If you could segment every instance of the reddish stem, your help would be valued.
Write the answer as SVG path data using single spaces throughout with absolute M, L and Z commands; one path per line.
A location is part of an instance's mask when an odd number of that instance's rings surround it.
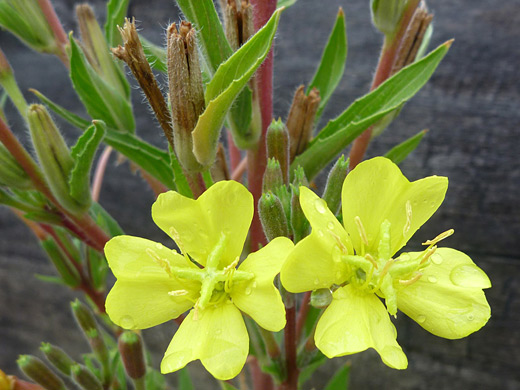
M 251 375 L 254 387 L 255 390 L 274 390 L 274 383 L 272 377 L 262 372 L 258 360 L 253 355 L 248 358 Z
M 257 72 L 255 78 L 257 84 L 258 96 L 260 105 L 262 124 L 262 132 L 257 148 L 248 151 L 248 178 L 249 190 L 253 194 L 255 205 L 257 205 L 262 193 L 262 180 L 266 165 L 266 147 L 265 140 L 267 129 L 272 119 L 273 107 L 273 54 L 272 48 L 266 59 Z M 269 19 L 276 9 L 277 0 L 251 0 L 254 10 L 254 25 L 256 30 L 262 27 Z M 259 246 L 268 244 L 262 228 L 256 206 L 251 227 L 250 243 L 252 252 L 258 250 Z
M 97 163 L 95 171 L 94 176 L 91 193 L 93 200 L 97 202 L 99 199 L 99 197 L 106 167 L 110 157 L 112 151 L 112 147 L 107 146 L 103 151 Z
M 241 181 L 242 179 L 243 174 L 244 174 L 247 167 L 247 163 L 248 159 L 246 155 L 240 162 L 236 167 L 231 176 L 231 180 L 237 181 Z
M 404 37 L 409 24 L 420 0 L 412 0 L 409 4 L 402 17 L 399 29 L 394 37 L 385 37 L 378 65 L 374 75 L 370 91 L 374 90 L 382 83 L 391 76 L 392 69 L 399 51 L 399 48 Z M 372 127 L 368 127 L 354 142 L 349 157 L 349 169 L 352 170 L 361 162 L 370 142 L 372 135 Z
M 229 159 L 231 170 L 232 171 L 236 170 L 237 166 L 238 166 L 242 159 L 240 150 L 238 148 L 235 144 L 232 135 L 230 131 L 228 131 L 227 134 L 228 147 L 229 155 Z
M 309 302 L 310 304 L 311 291 L 308 291 L 304 293 L 303 299 L 298 315 L 296 325 L 296 341 L 300 340 L 303 328 L 304 327 L 308 312 L 310 307 Z
M 287 375 L 286 379 L 279 387 L 280 390 L 297 390 L 298 386 L 298 381 L 299 371 L 297 365 L 297 349 L 296 326 L 296 309 L 294 305 L 286 308 L 286 315 L 287 323 L 284 331 L 285 341 L 285 352 Z
M 69 59 L 66 51 L 66 47 L 68 44 L 68 38 L 50 0 L 37 0 L 40 7 L 48 23 L 54 34 L 59 51 L 57 55 L 67 68 L 70 68 Z

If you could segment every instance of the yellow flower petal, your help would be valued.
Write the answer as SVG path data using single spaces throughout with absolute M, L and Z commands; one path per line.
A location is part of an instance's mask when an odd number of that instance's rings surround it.
M 164 374 L 179 370 L 193 360 L 200 359 L 205 368 L 217 379 L 226 380 L 233 378 L 241 371 L 245 363 L 249 350 L 249 340 L 244 321 L 240 312 L 231 302 L 197 311 L 198 317 L 195 321 L 193 309 L 184 320 L 174 336 L 161 363 L 161 372 Z
M 319 321 L 316 329 L 315 338 L 316 346 L 329 358 L 351 354 L 363 351 L 369 348 L 374 348 L 379 354 L 384 363 L 390 367 L 398 369 L 406 369 L 408 360 L 396 340 L 396 331 L 382 302 L 373 294 L 366 294 L 355 289 L 351 284 L 334 291 L 332 304 L 326 309 Z
M 253 198 L 249 191 L 240 183 L 233 181 L 221 181 L 211 187 L 196 200 L 187 198 L 173 191 L 161 194 L 152 207 L 152 217 L 156 224 L 173 239 L 182 250 L 186 252 L 202 265 L 206 265 L 206 259 L 219 242 L 222 234 L 226 236 L 225 248 L 221 262 L 221 266 L 226 266 L 233 262 L 241 253 L 253 215 Z
M 444 198 L 447 189 L 448 181 L 445 177 L 432 176 L 410 183 L 394 163 L 383 157 L 377 157 L 361 163 L 353 171 L 349 173 L 343 185 L 342 196 L 343 221 L 346 230 L 350 235 L 355 248 L 359 250 L 363 244 L 354 218 L 359 217 L 368 237 L 369 244 L 366 252 L 377 253 L 380 238 L 379 233 L 381 224 L 386 218 L 391 224 L 390 232 L 391 240 L 391 255 L 395 254 L 411 237 L 433 214 L 437 210 Z
M 134 280 L 136 281 L 118 280 L 108 294 L 106 301 L 106 310 L 111 320 L 116 324 L 126 329 L 144 329 L 158 325 L 175 318 L 192 307 L 197 297 L 197 293 L 198 289 L 194 288 L 194 283 L 190 282 L 190 286 L 182 285 L 172 279 L 165 280 L 145 281 Z M 189 288 L 186 295 L 178 296 L 173 296 L 169 294 L 172 291 L 177 291 L 186 289 Z
M 277 332 L 284 328 L 286 322 L 285 307 L 278 290 L 273 283 L 274 277 L 279 273 L 283 263 L 287 256 L 294 246 L 290 240 L 284 237 L 279 237 L 271 241 L 268 245 L 256 252 L 249 255 L 239 267 L 238 270 L 250 272 L 254 274 L 255 278 L 250 281 L 239 283 L 233 287 L 230 295 L 238 308 L 250 316 L 262 327 L 267 330 Z
M 313 230 L 311 234 L 296 244 L 295 248 L 289 255 L 281 270 L 280 274 L 281 282 L 286 289 L 291 292 L 296 293 L 314 290 L 322 288 L 328 288 L 334 284 L 341 284 L 347 279 L 346 266 L 339 258 L 339 249 L 329 244 L 317 231 Z
M 421 279 L 409 286 L 397 292 L 397 302 L 398 308 L 434 335 L 450 339 L 456 339 L 464 337 L 478 330 L 485 325 L 490 317 L 490 307 L 482 289 L 491 287 L 491 282 L 485 273 L 473 263 L 469 257 L 460 251 L 448 248 L 439 248 L 431 258 L 432 264 L 425 268 Z M 420 253 L 409 253 L 410 256 L 418 256 Z
M 116 278 L 130 280 L 139 279 L 140 281 L 149 280 L 167 280 L 169 277 L 165 267 L 196 267 L 177 252 L 166 247 L 161 244 L 145 239 L 133 236 L 121 235 L 113 238 L 106 244 L 104 250 L 109 266 Z M 164 261 L 163 265 L 160 264 Z

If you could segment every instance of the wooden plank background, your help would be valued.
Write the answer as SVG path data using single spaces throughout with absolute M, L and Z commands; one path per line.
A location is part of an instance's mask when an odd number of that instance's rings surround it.
M 520 0 L 506 0 L 498 2 L 482 0 L 432 0 L 429 5 L 435 15 L 433 46 L 452 38 L 456 40 L 451 50 L 428 85 L 405 107 L 398 120 L 370 148 L 369 155 L 380 154 L 423 128 L 431 129 L 422 144 L 401 167 L 410 180 L 433 174 L 449 176 L 450 184 L 446 200 L 439 211 L 411 242 L 412 247 L 444 230 L 453 227 L 457 233 L 444 244 L 466 251 L 490 276 L 494 287 L 487 294 L 492 310 L 492 318 L 483 330 L 463 340 L 451 341 L 432 336 L 402 314 L 397 318 L 398 338 L 410 361 L 409 369 L 403 372 L 392 370 L 383 365 L 376 354 L 369 351 L 350 358 L 353 364 L 352 389 L 433 389 L 520 389 L 520 305 L 518 288 L 520 283 L 520 202 L 519 124 Z M 18 373 L 14 360 L 22 353 L 38 353 L 39 342 L 46 341 L 62 345 L 75 357 L 89 348 L 74 327 L 68 304 L 76 295 L 59 286 L 50 286 L 34 278 L 34 273 L 48 274 L 52 272 L 31 234 L 6 209 L 0 208 L 0 368 L 10 373 Z M 284 12 L 276 42 L 275 115 L 285 118 L 295 87 L 310 80 L 340 4 L 345 9 L 349 36 L 349 56 L 345 75 L 324 116 L 327 120 L 338 114 L 354 99 L 367 91 L 377 60 L 381 38 L 371 26 L 367 0 L 300 0 L 297 4 Z M 129 173 L 127 165 L 117 166 L 110 164 L 100 201 L 121 224 L 127 233 L 168 242 L 151 220 L 149 210 L 154 197 L 140 179 Z M 0 32 L 0 44 L 14 68 L 22 89 L 36 88 L 70 109 L 82 112 L 61 64 L 53 58 L 33 54 L 10 35 Z M 132 0 L 131 12 L 140 22 L 143 34 L 157 43 L 165 41 L 162 29 L 170 21 L 179 20 L 172 0 L 141 1 Z M 134 96 L 139 134 L 157 144 L 166 144 L 156 124 L 141 102 L 143 98 L 136 90 Z M 144 332 L 149 346 L 157 351 L 156 363 L 172 335 L 170 325 Z M 57 11 L 68 30 L 76 28 L 72 15 L 76 0 L 55 0 Z M 322 388 L 333 366 L 339 366 L 349 359 L 334 359 L 327 368 L 320 370 L 313 383 L 316 389 Z M 27 139 L 27 132 L 11 109 L 10 122 L 20 138 Z M 197 376 L 198 389 L 208 382 L 208 375 L 195 363 L 189 367 Z M 91 1 L 100 16 L 104 16 L 104 0 Z M 70 140 L 77 136 L 73 129 L 61 125 Z

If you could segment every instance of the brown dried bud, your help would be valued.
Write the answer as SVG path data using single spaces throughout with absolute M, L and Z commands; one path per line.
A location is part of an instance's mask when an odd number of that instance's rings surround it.
M 319 91 L 315 88 L 310 91 L 308 95 L 305 95 L 304 86 L 302 85 L 296 90 L 286 123 L 290 137 L 290 161 L 292 162 L 296 156 L 303 152 L 311 138 L 314 126 L 316 113 L 318 109 L 320 101 Z
M 252 7 L 249 0 L 222 0 L 221 5 L 223 10 L 225 25 L 225 30 L 226 36 L 234 52 L 249 39 L 254 33 L 253 16 Z
M 155 114 L 157 119 L 167 138 L 169 143 L 173 146 L 173 132 L 171 124 L 170 114 L 164 97 L 159 87 L 149 63 L 148 62 L 136 29 L 135 18 L 130 21 L 127 17 L 123 28 L 118 27 L 123 39 L 124 47 L 120 46 L 112 49 L 113 54 L 127 64 L 138 82 Z
M 192 132 L 196 125 L 199 117 L 203 112 L 205 108 L 204 91 L 196 41 L 196 33 L 190 23 L 183 21 L 178 29 L 176 24 L 171 24 L 167 30 L 168 39 L 167 52 L 169 90 L 171 106 L 174 144 L 174 150 L 182 166 L 189 172 L 196 172 L 202 170 L 203 166 L 198 162 L 193 152 Z
M 410 22 L 401 45 L 395 62 L 392 69 L 391 75 L 395 74 L 404 67 L 414 62 L 425 35 L 425 33 L 431 23 L 433 18 L 433 14 L 428 13 L 428 9 L 423 1 L 420 6 L 416 10 Z

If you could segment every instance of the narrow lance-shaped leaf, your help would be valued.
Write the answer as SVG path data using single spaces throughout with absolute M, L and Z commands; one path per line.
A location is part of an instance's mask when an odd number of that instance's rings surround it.
M 277 2 L 277 6 L 278 8 L 283 7 L 287 8 L 293 5 L 298 1 L 296 0 L 278 0 Z
M 75 145 L 71 150 L 71 155 L 74 161 L 74 165 L 69 176 L 69 190 L 72 197 L 82 204 L 90 203 L 90 171 L 95 153 L 105 134 L 106 125 L 100 121 L 93 121 L 93 125 L 88 128 L 81 136 Z
M 307 90 L 307 95 L 314 87 L 319 89 L 321 101 L 315 118 L 319 119 L 323 110 L 328 102 L 332 94 L 343 76 L 348 50 L 346 30 L 345 15 L 340 6 L 335 24 L 322 55 L 321 61 L 315 74 Z
M 194 153 L 201 164 L 208 166 L 214 161 L 218 145 L 218 140 L 225 116 L 235 98 L 264 60 L 270 50 L 277 28 L 282 9 L 278 9 L 264 27 L 258 31 L 255 35 L 226 61 L 219 68 L 206 88 L 205 97 L 207 106 L 204 112 L 200 117 L 192 134 L 194 142 Z
M 330 121 L 309 145 L 307 149 L 293 161 L 292 167 L 302 166 L 309 180 L 313 178 L 349 144 L 367 128 L 387 114 L 398 108 L 416 94 L 427 82 L 451 46 L 452 41 L 448 41 L 419 61 L 404 68 L 383 83 L 375 90 L 357 100 L 338 117 Z
M 145 38 L 141 35 L 138 36 L 142 44 L 143 50 L 150 65 L 154 69 L 165 73 L 167 72 L 166 57 L 166 50 L 160 46 L 156 45 Z
M 427 131 L 428 130 L 422 130 L 420 132 L 394 147 L 389 151 L 384 156 L 391 160 L 396 164 L 399 164 L 406 159 L 409 154 L 414 150 L 415 150 L 423 138 Z
M 204 63 L 207 75 L 211 78 L 215 73 L 221 64 L 227 60 L 233 53 L 233 51 L 225 35 L 225 33 L 212 0 L 176 0 L 184 15 L 196 28 L 198 32 L 197 37 L 205 60 Z M 249 129 L 252 119 L 252 92 L 248 87 L 244 87 L 235 99 L 235 103 L 231 108 L 227 120 L 228 124 L 238 146 L 243 148 L 250 147 L 255 144 L 257 140 L 253 136 L 249 134 Z
M 350 371 L 350 365 L 346 364 L 339 368 L 338 370 L 331 379 L 326 386 L 324 390 L 348 390 L 349 385 Z
M 178 371 L 178 389 L 181 390 L 193 390 L 195 389 L 192 382 L 190 375 L 187 368 L 186 367 Z
M 75 90 L 92 118 L 102 120 L 110 127 L 125 132 L 135 132 L 135 124 L 131 104 L 123 97 L 101 79 L 87 61 L 71 34 L 70 38 L 71 50 L 71 67 L 70 76 Z
M 118 30 L 118 25 L 122 26 L 124 22 L 124 19 L 127 13 L 129 2 L 129 0 L 110 0 L 107 4 L 107 13 L 106 22 L 104 28 L 107 41 L 111 47 L 115 47 L 121 43 L 121 36 Z
M 152 145 L 132 134 L 120 132 L 109 127 L 108 126 L 104 141 L 126 157 L 134 162 L 169 188 L 175 188 L 172 171 L 170 167 L 170 159 L 168 153 Z M 41 101 L 54 112 L 71 124 L 81 129 L 85 129 L 90 126 L 90 122 L 67 110 L 52 101 L 38 91 L 32 90 Z

